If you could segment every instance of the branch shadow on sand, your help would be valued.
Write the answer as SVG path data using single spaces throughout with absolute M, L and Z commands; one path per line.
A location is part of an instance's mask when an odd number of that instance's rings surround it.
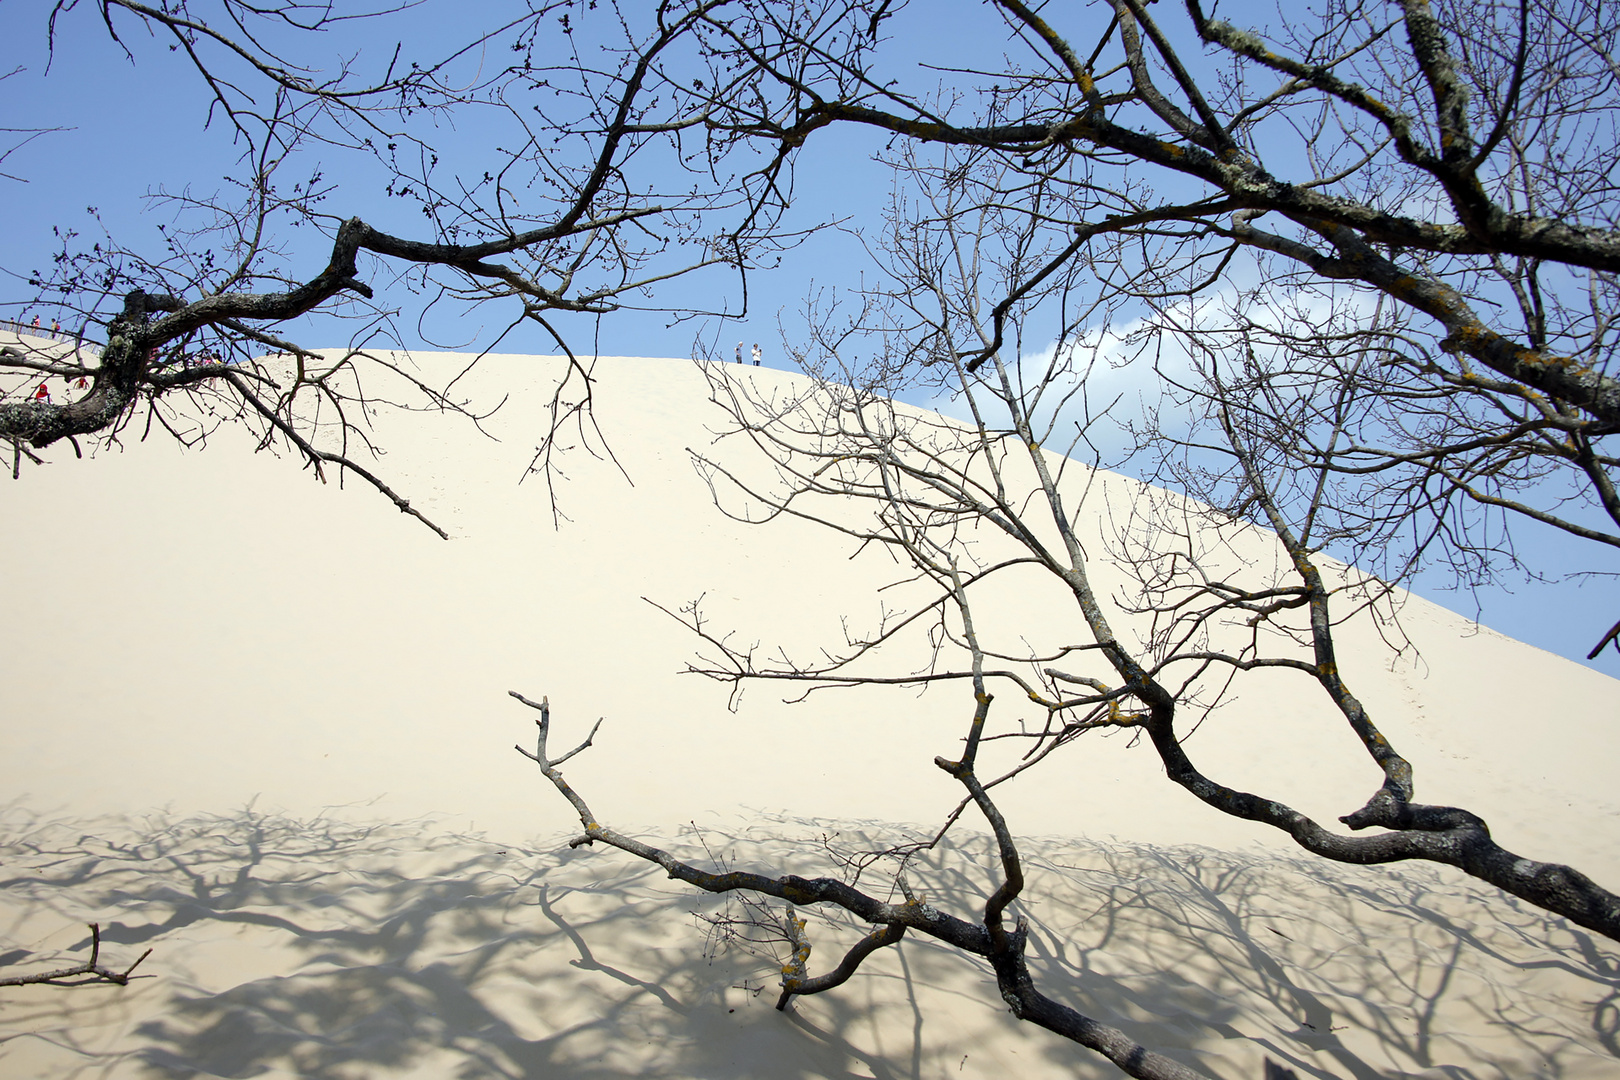
M 0 997 L 0 1070 L 12 1075 L 178 1078 L 282 1075 L 330 1080 L 410 1074 L 470 1078 L 1088 1076 L 1116 1076 L 1104 1062 L 1008 1016 L 984 964 L 912 937 L 872 958 L 849 985 L 775 1012 L 777 962 L 766 949 L 707 949 L 701 916 L 722 913 L 726 900 L 698 895 L 620 854 L 568 849 L 563 841 L 513 846 L 417 824 L 360 824 L 334 816 L 302 821 L 247 809 L 231 815 L 47 821 L 13 806 L 0 817 L 0 961 L 19 973 L 87 947 L 86 922 L 99 921 L 108 958 L 155 949 L 129 988 L 19 987 Z M 1267 1055 L 1311 1077 L 1612 1076 L 1619 1056 L 1620 976 L 1613 950 L 1568 925 L 1439 870 L 1354 870 L 1272 855 L 1062 839 L 1029 841 L 1032 967 L 1047 992 L 1219 1077 L 1255 1077 Z M 825 874 L 824 824 L 776 819 L 685 837 L 673 846 L 740 866 Z M 982 904 L 990 848 L 967 833 L 950 847 L 911 860 L 909 882 L 936 904 L 968 915 Z M 810 911 L 817 971 L 865 929 Z M 846 848 L 894 841 L 894 831 L 857 823 L 835 829 Z

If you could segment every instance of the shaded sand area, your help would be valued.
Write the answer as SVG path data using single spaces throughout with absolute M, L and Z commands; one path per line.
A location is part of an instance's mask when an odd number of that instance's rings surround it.
M 153 948 L 130 987 L 0 989 L 0 1074 L 8 1077 L 922 1077 L 1118 1075 L 1101 1059 L 1009 1017 L 985 966 L 913 936 L 872 958 L 849 985 L 774 1011 L 780 942 L 747 943 L 723 931 L 747 909 L 695 893 L 616 853 L 569 849 L 569 808 L 511 747 L 534 727 L 506 690 L 551 697 L 559 743 L 573 744 L 602 716 L 597 743 L 566 770 L 605 822 L 710 864 L 808 874 L 839 872 L 838 857 L 917 838 L 955 805 L 960 790 L 931 763 L 954 747 L 972 703 L 959 691 L 838 691 L 789 707 L 769 688 L 750 688 L 732 713 L 722 686 L 679 673 L 698 643 L 666 613 L 700 597 L 709 623 L 768 648 L 806 649 L 875 618 L 896 567 L 800 521 L 749 527 L 719 514 L 684 448 L 710 449 L 721 423 L 702 373 L 682 360 L 605 358 L 597 364 L 597 417 L 621 466 L 577 448 L 565 460 L 557 530 L 547 489 L 524 475 L 560 361 L 491 356 L 457 385 L 477 405 L 516 395 L 478 429 L 453 417 L 388 410 L 375 419 L 379 473 L 454 536 L 445 543 L 360 485 L 321 484 L 227 427 L 200 453 L 136 435 L 79 463 L 66 448 L 4 488 L 8 677 L 1 683 L 0 968 L 15 973 L 82 959 L 95 920 L 113 966 Z M 1443 867 L 1351 868 L 1313 861 L 1262 828 L 1220 817 L 1168 783 L 1150 749 L 1096 734 L 1056 755 L 1000 798 L 1030 862 L 1031 961 L 1046 992 L 1220 1078 L 1255 1077 L 1267 1055 L 1316 1077 L 1609 1077 L 1620 1073 L 1620 950 Z M 1417 772 L 1419 798 L 1476 809 L 1506 846 L 1620 886 L 1620 683 L 1411 599 L 1400 616 L 1414 649 L 1395 657 L 1370 625 L 1344 629 L 1340 666 Z M 1378 775 L 1333 715 L 1289 679 L 1257 683 L 1207 720 L 1189 743 L 1206 769 L 1330 820 L 1364 802 Z M 982 906 L 991 861 L 982 834 L 968 821 L 943 848 L 912 863 L 910 883 L 937 905 L 968 915 Z M 1073 634 L 1062 607 L 1013 592 L 986 619 Z M 865 929 L 807 911 L 821 971 Z M 1100 524 L 1144 489 L 1101 473 L 1090 488 Z M 803 387 L 795 375 L 742 370 L 766 394 Z M 466 364 L 465 357 L 416 357 L 433 379 Z
M 922 1077 L 1117 1076 L 1107 1064 L 1011 1017 L 1000 1006 L 988 968 L 919 938 L 870 959 L 860 979 L 776 1012 L 776 960 L 720 939 L 694 914 L 723 915 L 725 901 L 691 894 L 634 860 L 547 843 L 514 847 L 416 824 L 363 827 L 337 819 L 302 820 L 248 811 L 217 817 L 41 822 L 7 814 L 4 856 L 8 939 L 41 950 L 84 950 L 83 919 L 101 919 L 111 961 L 151 946 L 150 977 L 120 988 L 12 988 L 2 1000 L 6 1076 Z M 1218 1076 L 1257 1076 L 1266 1054 L 1316 1076 L 1613 1077 L 1620 989 L 1613 951 L 1533 910 L 1427 868 L 1367 874 L 1275 854 L 1046 838 L 1027 845 L 1038 887 L 1032 948 L 1037 976 L 1063 1000 Z M 705 835 L 708 852 L 740 866 L 782 860 L 785 837 L 859 847 L 876 839 L 868 830 L 833 823 L 771 820 Z M 990 860 L 984 843 L 970 838 L 913 867 L 912 882 L 940 906 L 976 907 L 971 867 Z M 861 932 L 811 915 L 813 936 L 826 948 Z M 1496 918 L 1475 921 L 1468 912 L 1485 902 Z M 704 854 L 688 834 L 684 854 Z

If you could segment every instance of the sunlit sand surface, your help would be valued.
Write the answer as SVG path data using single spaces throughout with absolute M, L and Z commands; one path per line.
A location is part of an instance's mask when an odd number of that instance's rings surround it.
M 578 821 L 512 744 L 532 739 L 532 715 L 505 692 L 550 696 L 559 743 L 573 744 L 602 716 L 597 742 L 565 770 L 604 822 L 708 864 L 810 874 L 839 872 L 833 856 L 920 838 L 961 796 L 931 759 L 954 749 L 973 704 L 962 689 L 833 691 L 788 707 L 770 687 L 750 687 L 732 713 L 723 686 L 679 673 L 698 643 L 644 597 L 673 610 L 699 597 L 710 624 L 771 647 L 843 640 L 843 619 L 872 620 L 896 566 L 801 521 L 749 527 L 719 514 L 685 450 L 710 448 L 721 421 L 701 372 L 684 360 L 604 358 L 597 364 L 597 418 L 620 464 L 576 448 L 558 487 L 559 529 L 546 486 L 524 475 L 559 360 L 491 356 L 457 386 L 479 405 L 515 397 L 478 430 L 455 417 L 387 411 L 376 417 L 377 471 L 454 537 L 443 542 L 358 482 L 322 484 L 227 426 L 203 453 L 140 437 L 140 422 L 83 462 L 62 446 L 3 489 L 8 613 L 0 777 L 0 969 L 19 973 L 83 959 L 90 921 L 102 924 L 104 960 L 114 965 L 152 949 L 130 986 L 0 989 L 0 1075 L 22 1077 L 1037 1077 L 1117 1075 L 1102 1059 L 1010 1017 L 981 963 L 913 936 L 873 957 L 850 984 L 777 1012 L 775 945 L 745 947 L 704 920 L 747 914 L 616 853 L 566 846 Z M 1314 861 L 1265 829 L 1221 817 L 1167 782 L 1149 748 L 1096 734 L 1055 755 L 1000 798 L 1030 862 L 1031 962 L 1045 992 L 1215 1076 L 1257 1078 L 1268 1055 L 1306 1077 L 1595 1078 L 1620 1074 L 1620 967 L 1616 946 L 1441 867 L 1354 868 Z M 1417 772 L 1419 798 L 1473 808 L 1511 850 L 1575 865 L 1609 888 L 1620 887 L 1620 683 L 1413 599 L 1400 616 L 1416 651 L 1395 658 L 1368 625 L 1344 629 L 1340 666 Z M 1293 679 L 1260 683 L 1211 716 L 1190 744 L 1207 770 L 1329 820 L 1362 805 L 1378 775 L 1334 716 Z M 912 888 L 965 917 L 982 908 L 992 860 L 974 821 L 909 869 Z M 827 968 L 864 929 L 812 910 L 813 972 Z M 1092 488 L 1099 520 L 1143 491 L 1125 478 L 1103 477 Z M 991 617 L 1069 619 L 1042 598 L 1009 593 Z M 750 366 L 740 374 L 768 391 L 803 387 L 798 377 Z M 466 358 L 416 357 L 435 379 Z M 1098 565 L 1108 591 L 1127 588 L 1117 570 Z

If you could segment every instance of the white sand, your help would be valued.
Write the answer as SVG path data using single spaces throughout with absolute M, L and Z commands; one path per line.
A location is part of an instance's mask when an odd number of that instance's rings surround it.
M 567 850 L 568 808 L 511 748 L 533 725 L 505 690 L 550 696 L 563 741 L 607 717 L 597 744 L 567 770 L 604 821 L 701 851 L 684 822 L 697 821 L 735 865 L 826 872 L 807 836 L 893 838 L 882 822 L 936 822 L 959 795 L 931 758 L 952 751 L 966 717 L 961 691 L 837 691 L 789 708 L 768 688 L 750 688 L 734 715 L 717 684 L 675 674 L 695 650 L 691 636 L 640 597 L 674 608 L 701 595 L 713 624 L 768 643 L 839 639 L 841 616 L 870 620 L 894 567 L 800 522 L 748 528 L 715 513 L 682 448 L 709 444 L 706 382 L 686 361 L 606 358 L 598 364 L 598 418 L 635 487 L 606 462 L 575 452 L 559 495 L 571 522 L 554 532 L 545 487 L 522 476 L 557 360 L 491 356 L 462 386 L 479 401 L 521 391 L 487 426 L 497 443 L 450 417 L 391 413 L 378 419 L 379 472 L 456 537 L 442 542 L 360 484 L 325 486 L 222 429 L 206 452 L 182 452 L 158 438 L 76 462 L 67 447 L 5 489 L 4 544 L 10 560 L 1 789 L 16 797 L 1 834 L 0 960 L 52 967 L 85 944 L 84 921 L 103 921 L 109 961 L 155 949 L 131 988 L 0 990 L 0 1072 L 7 1076 L 1111 1076 L 1101 1060 L 1007 1016 L 981 966 L 920 940 L 873 958 L 868 976 L 777 1014 L 773 963 L 734 949 L 710 963 L 692 911 L 718 908 L 615 854 Z M 1222 818 L 1167 782 L 1149 749 L 1089 736 L 1001 799 L 1012 825 L 1031 840 L 1037 966 L 1047 991 L 1221 1077 L 1254 1076 L 1267 1053 L 1313 1076 L 1612 1076 L 1617 1072 L 1615 947 L 1440 868 L 1356 869 L 1314 863 L 1262 828 Z M 1366 630 L 1347 630 L 1340 664 L 1418 774 L 1420 798 L 1470 806 L 1522 855 L 1571 862 L 1609 887 L 1620 886 L 1620 683 L 1412 599 L 1402 615 L 1421 660 L 1393 662 Z M 1361 805 L 1377 776 L 1334 717 L 1290 680 L 1276 680 L 1215 715 L 1190 745 L 1206 769 L 1331 818 Z M 979 905 L 980 840 L 970 828 L 928 892 L 966 914 Z M 1015 625 L 1069 617 L 1039 598 L 1010 593 L 1000 616 Z M 818 971 L 853 934 L 811 915 Z M 744 377 L 784 386 L 793 377 L 750 367 Z M 1112 499 L 1140 489 L 1115 477 Z

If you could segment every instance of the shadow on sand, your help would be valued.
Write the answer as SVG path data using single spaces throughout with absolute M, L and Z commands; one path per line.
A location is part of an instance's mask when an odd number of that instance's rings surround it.
M 0 995 L 0 1071 L 12 1076 L 161 1078 L 294 1076 L 325 1080 L 414 1075 L 468 1078 L 1114 1076 L 1105 1062 L 1007 1016 L 981 963 L 914 939 L 869 960 L 862 977 L 783 1014 L 774 1011 L 776 962 L 766 950 L 705 949 L 705 925 L 692 914 L 723 914 L 726 901 L 694 894 L 614 852 L 503 845 L 418 824 L 362 825 L 336 817 L 302 821 L 246 810 L 226 817 L 42 820 L 14 806 L 0 818 L 0 966 L 49 967 L 88 944 L 85 922 L 100 921 L 107 959 L 155 948 L 131 987 L 19 987 Z M 1047 992 L 1219 1077 L 1257 1077 L 1267 1055 L 1310 1077 L 1599 1077 L 1619 1072 L 1620 976 L 1612 947 L 1455 875 L 1426 870 L 1353 870 L 1271 855 L 1049 839 L 1029 842 L 1033 965 Z M 827 873 L 822 824 L 777 820 L 706 833 L 710 853 L 732 865 Z M 964 915 L 981 905 L 989 848 L 972 834 L 910 866 L 911 886 Z M 819 971 L 865 929 L 809 912 Z M 841 827 L 835 845 L 874 847 L 875 825 Z

